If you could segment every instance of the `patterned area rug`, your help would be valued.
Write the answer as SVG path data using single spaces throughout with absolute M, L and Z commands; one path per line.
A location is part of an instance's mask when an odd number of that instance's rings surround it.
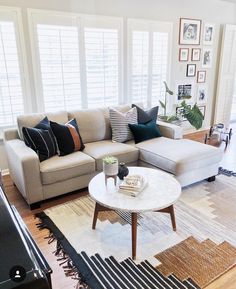
M 150 266 L 158 268 L 158 273 L 163 274 L 166 282 L 172 278 L 181 282 L 179 286 L 165 287 L 155 286 L 146 288 L 196 288 L 198 283 L 202 288 L 235 265 L 236 253 L 234 246 L 236 246 L 236 179 L 220 175 L 215 182 L 209 183 L 205 181 L 185 188 L 180 199 L 175 206 L 177 229 L 176 233 L 172 230 L 171 223 L 168 215 L 157 213 L 151 213 L 140 214 L 138 222 L 138 235 L 137 258 L 135 266 L 142 266 L 143 262 L 147 262 Z M 73 256 L 77 253 L 85 252 L 87 260 L 93 260 L 98 254 L 103 261 L 112 256 L 117 263 L 123 264 L 131 254 L 130 225 L 129 215 L 118 212 L 101 212 L 97 223 L 96 230 L 91 229 L 94 206 L 94 202 L 88 197 L 83 197 L 73 201 L 45 210 L 45 216 L 50 217 L 46 221 L 41 214 L 42 222 L 41 227 L 47 227 L 52 231 L 51 238 L 62 240 L 64 235 L 67 241 L 73 250 Z M 81 271 L 81 263 L 76 265 L 77 259 L 68 268 L 67 276 L 72 274 L 76 267 Z M 85 270 L 81 281 L 88 281 L 92 273 Z M 65 253 L 60 242 L 56 254 Z M 59 230 L 51 228 L 47 222 L 54 223 Z M 54 235 L 56 230 L 60 237 Z M 190 284 L 192 280 L 196 284 Z M 119 286 L 116 288 L 128 288 Z M 188 284 L 183 285 L 183 281 Z

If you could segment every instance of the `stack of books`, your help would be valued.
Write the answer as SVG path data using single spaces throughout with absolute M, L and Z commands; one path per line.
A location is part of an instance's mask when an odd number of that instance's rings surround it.
M 143 176 L 139 175 L 130 175 L 126 177 L 125 177 L 121 184 L 119 186 L 119 192 L 135 197 L 141 192 L 142 192 L 147 185 L 147 181 Z

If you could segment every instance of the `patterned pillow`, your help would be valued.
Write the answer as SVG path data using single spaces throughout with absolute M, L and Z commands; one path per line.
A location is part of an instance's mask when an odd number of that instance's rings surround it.
M 140 124 L 144 124 L 153 120 L 155 122 L 157 121 L 158 109 L 160 108 L 157 106 L 152 108 L 146 111 L 145 111 L 141 108 L 138 106 L 134 104 L 132 104 L 132 107 L 136 107 L 137 108 L 138 118 L 138 123 Z
M 46 116 L 42 121 L 33 128 L 27 127 L 23 127 L 22 130 L 24 140 L 27 146 L 28 146 L 35 151 L 38 155 L 40 162 L 45 160 L 53 156 L 57 153 L 57 147 L 56 143 L 55 138 L 51 129 L 49 120 L 48 120 Z
M 111 108 L 109 110 L 111 129 L 112 127 L 112 141 L 117 142 L 125 142 L 134 138 L 133 137 L 131 130 L 129 128 L 128 124 L 137 124 L 137 110 L 135 106 L 125 113 L 120 112 L 115 109 Z
M 76 151 L 81 151 L 84 149 L 84 145 L 81 138 L 76 120 L 74 119 L 71 120 L 65 124 L 59 124 L 55 122 L 50 121 L 50 124 L 54 135 L 55 135 L 57 142 L 60 156 L 68 155 L 69 154 Z

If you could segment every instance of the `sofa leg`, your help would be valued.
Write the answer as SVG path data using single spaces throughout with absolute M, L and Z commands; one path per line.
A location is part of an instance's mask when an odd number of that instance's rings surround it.
M 213 176 L 211 178 L 210 176 L 207 180 L 208 182 L 212 182 L 216 180 L 214 179 L 217 177 Z
M 39 209 L 41 206 L 41 202 L 37 202 L 29 205 L 31 210 Z

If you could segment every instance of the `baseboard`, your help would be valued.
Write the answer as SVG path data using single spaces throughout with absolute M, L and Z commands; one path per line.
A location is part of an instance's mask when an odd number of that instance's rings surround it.
M 4 169 L 2 170 L 1 171 L 2 175 L 4 176 L 5 175 L 9 175 L 9 169 Z

